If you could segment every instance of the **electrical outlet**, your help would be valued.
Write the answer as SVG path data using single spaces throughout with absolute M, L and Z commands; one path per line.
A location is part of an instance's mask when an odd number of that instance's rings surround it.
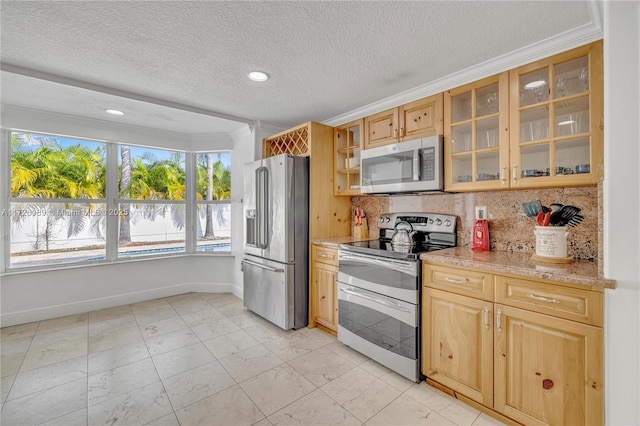
M 478 219 L 482 219 L 486 220 L 487 218 L 487 210 L 486 206 L 476 206 L 475 209 L 475 218 Z

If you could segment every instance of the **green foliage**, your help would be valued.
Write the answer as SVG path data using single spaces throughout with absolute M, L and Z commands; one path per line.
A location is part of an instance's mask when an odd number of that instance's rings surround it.
M 211 200 L 225 200 L 230 198 L 231 194 L 231 176 L 229 168 L 226 168 L 219 158 L 212 164 L 213 174 L 211 184 L 212 196 Z M 197 164 L 197 183 L 196 194 L 198 200 L 207 200 L 207 188 L 209 181 L 207 174 L 207 159 L 206 154 L 200 154 L 196 156 Z

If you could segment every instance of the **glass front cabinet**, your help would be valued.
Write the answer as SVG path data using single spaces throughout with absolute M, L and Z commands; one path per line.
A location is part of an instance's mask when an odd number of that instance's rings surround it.
M 445 92 L 444 100 L 445 116 L 445 190 L 454 191 L 500 189 L 508 186 L 506 165 L 509 160 L 509 147 L 508 72 L 506 72 L 499 75 L 491 77 Z
M 490 189 L 558 187 L 595 184 L 603 177 L 603 99 L 602 42 L 595 42 L 450 91 L 445 93 L 445 190 L 454 191 L 486 190 Z
M 335 127 L 334 132 L 334 139 L 335 159 L 334 164 L 335 180 L 334 195 L 338 196 L 343 195 L 347 196 L 360 195 L 360 159 L 361 139 L 364 119 L 360 119 Z

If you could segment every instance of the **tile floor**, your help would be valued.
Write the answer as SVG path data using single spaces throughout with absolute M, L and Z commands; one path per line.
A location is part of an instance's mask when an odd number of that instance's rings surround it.
M 286 332 L 243 308 L 241 300 L 230 294 L 189 293 L 182 295 L 1 329 L 1 403 L 0 424 L 5 425 L 260 425 L 496 425 L 500 423 L 470 407 L 424 384 L 415 384 L 343 345 L 333 337 L 317 329 L 304 329 Z

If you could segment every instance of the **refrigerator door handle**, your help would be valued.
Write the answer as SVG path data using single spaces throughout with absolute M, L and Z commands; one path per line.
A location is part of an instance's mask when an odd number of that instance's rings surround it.
M 257 247 L 264 249 L 268 247 L 268 208 L 269 204 L 268 195 L 269 184 L 268 179 L 268 169 L 265 167 L 260 167 L 256 169 L 256 193 L 257 227 Z
M 275 268 L 255 262 L 249 260 L 243 259 L 241 262 L 242 265 L 248 264 L 249 265 L 255 266 L 269 271 L 278 273 L 279 272 L 284 272 L 284 269 L 279 268 Z

